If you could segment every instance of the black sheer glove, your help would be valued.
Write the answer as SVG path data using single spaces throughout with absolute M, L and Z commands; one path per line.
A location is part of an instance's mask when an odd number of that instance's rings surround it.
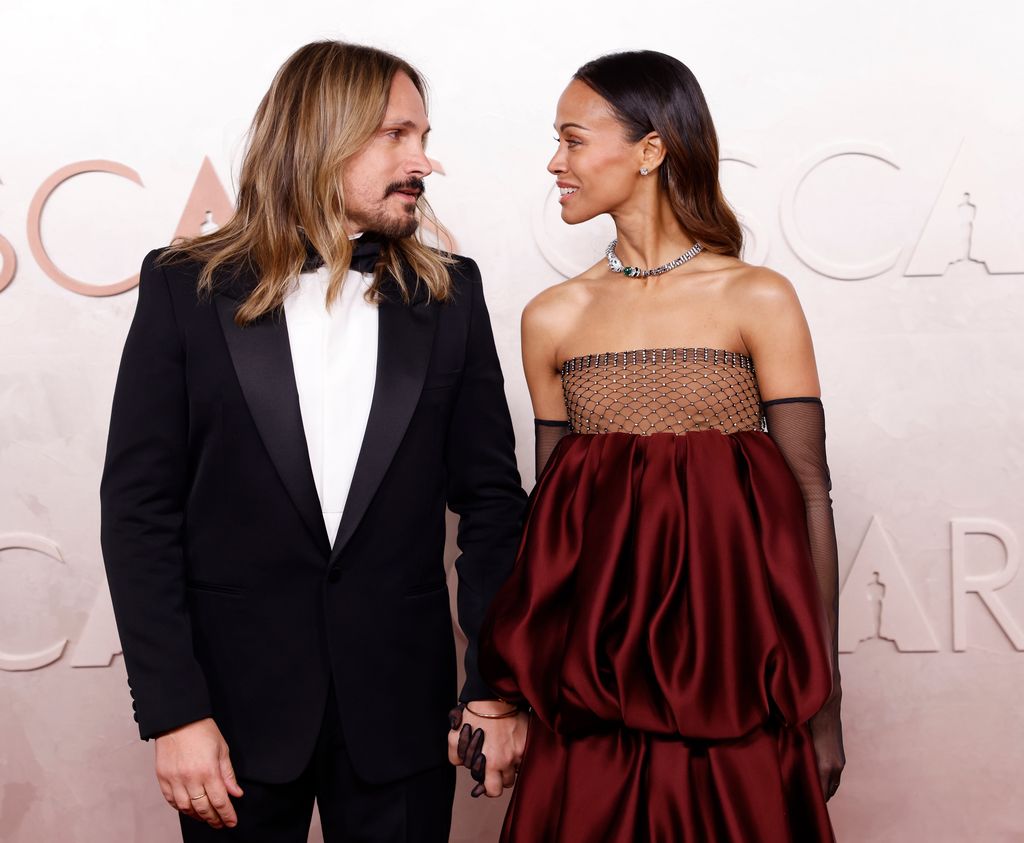
M 834 684 L 832 694 L 820 711 L 809 721 L 819 772 L 819 779 L 826 802 L 838 791 L 845 760 L 840 709 L 842 693 L 840 687 Z M 838 682 L 838 672 L 834 672 L 834 683 Z
M 551 455 L 559 441 L 570 432 L 568 421 L 535 419 L 535 456 L 536 478 L 539 478 Z
M 838 557 L 831 497 L 831 481 L 826 459 L 824 411 L 819 397 L 799 397 L 763 402 L 768 431 L 798 483 L 805 502 L 811 556 L 828 623 L 829 647 L 832 663 L 832 691 L 830 697 L 810 722 L 823 793 L 828 800 L 837 790 L 845 761 L 840 713 L 842 693 L 838 651 Z
M 486 758 L 482 752 L 485 735 L 483 729 L 478 728 L 474 731 L 469 723 L 463 724 L 463 711 L 466 705 L 461 703 L 449 712 L 449 718 L 451 730 L 460 732 L 456 751 L 463 766 L 470 770 L 471 777 L 477 782 L 471 793 L 472 798 L 477 798 L 487 792 L 484 783 L 486 772 Z

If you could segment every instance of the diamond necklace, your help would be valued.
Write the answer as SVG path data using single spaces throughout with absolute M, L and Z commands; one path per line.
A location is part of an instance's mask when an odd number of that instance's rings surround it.
M 657 276 L 676 268 L 697 256 L 704 248 L 700 243 L 696 243 L 680 256 L 669 262 L 653 269 L 644 269 L 633 266 L 625 266 L 615 253 L 615 248 L 618 243 L 617 239 L 613 239 L 607 248 L 605 253 L 609 268 L 613 273 L 621 273 L 628 277 L 642 277 Z

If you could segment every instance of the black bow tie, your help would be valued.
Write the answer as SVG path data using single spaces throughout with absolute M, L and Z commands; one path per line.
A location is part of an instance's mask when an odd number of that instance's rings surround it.
M 373 232 L 367 232 L 353 241 L 353 253 L 350 268 L 355 271 L 369 274 L 375 270 L 385 239 L 380 235 Z M 307 240 L 306 247 L 307 256 L 303 268 L 304 272 L 313 271 L 324 265 L 324 261 L 312 245 Z

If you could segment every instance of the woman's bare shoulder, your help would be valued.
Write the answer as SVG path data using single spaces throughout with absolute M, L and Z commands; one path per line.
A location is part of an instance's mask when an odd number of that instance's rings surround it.
M 537 324 L 564 323 L 575 315 L 591 301 L 594 295 L 594 285 L 597 277 L 594 271 L 599 264 L 583 273 L 547 287 L 532 298 L 526 305 L 523 312 L 523 324 Z
M 724 285 L 727 295 L 742 307 L 760 310 L 784 310 L 794 307 L 799 308 L 799 301 L 794 286 L 786 276 L 765 266 L 753 265 L 732 258 L 733 263 L 724 273 Z

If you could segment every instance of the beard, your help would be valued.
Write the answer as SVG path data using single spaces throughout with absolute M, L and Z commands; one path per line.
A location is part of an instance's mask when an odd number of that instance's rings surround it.
M 401 190 L 417 190 L 422 196 L 425 184 L 419 179 L 411 179 L 404 182 L 390 184 L 385 192 L 383 200 L 376 206 L 368 210 L 350 212 L 350 218 L 362 231 L 371 231 L 390 239 L 402 239 L 412 236 L 418 229 L 419 221 L 416 214 L 417 204 L 410 204 L 397 213 L 389 210 L 385 203 L 390 195 Z
M 359 230 L 377 233 L 388 239 L 402 239 L 412 236 L 417 231 L 419 222 L 413 204 L 408 210 L 398 213 L 390 212 L 385 208 L 379 207 L 371 211 L 350 215 L 351 220 L 358 226 Z

